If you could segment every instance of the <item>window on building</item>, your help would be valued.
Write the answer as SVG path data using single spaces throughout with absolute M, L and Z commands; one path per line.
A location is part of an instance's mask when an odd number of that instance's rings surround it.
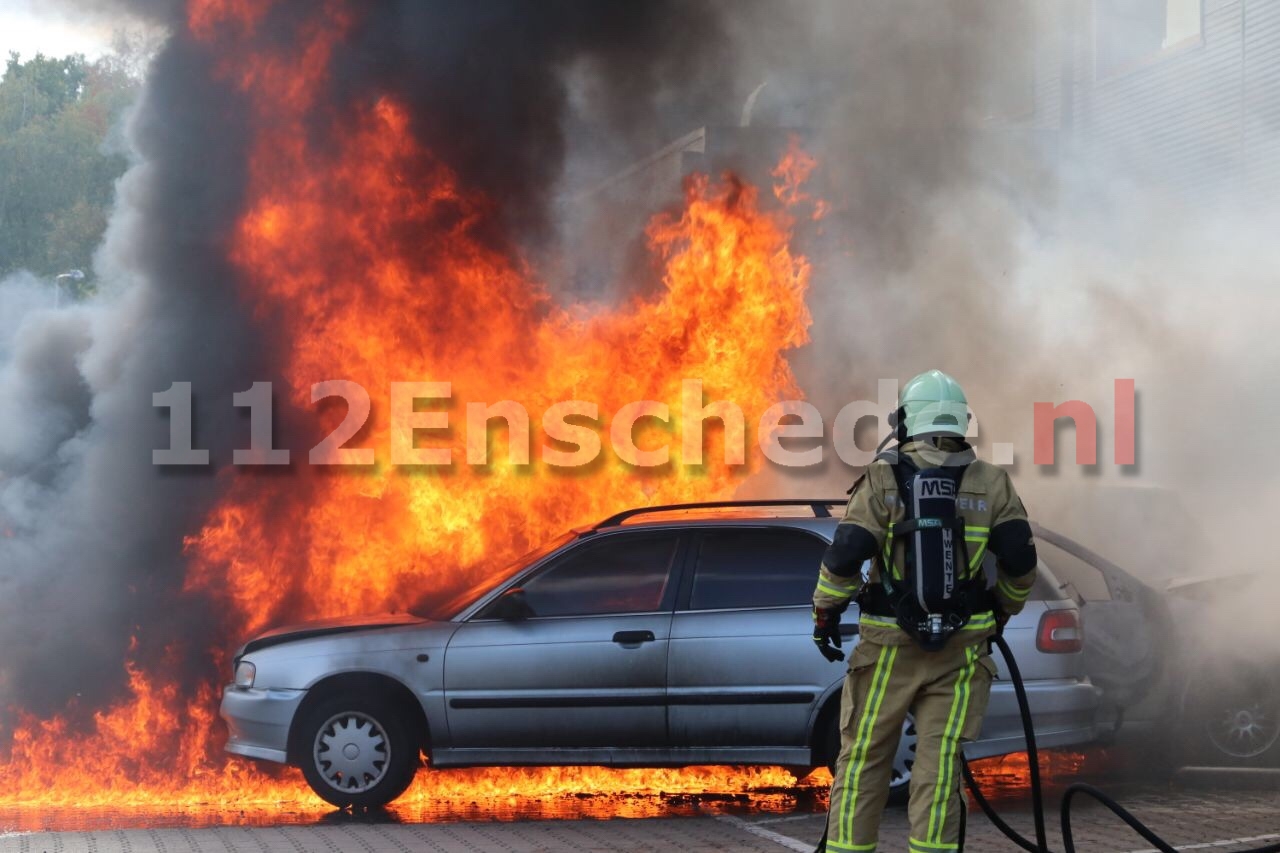
M 1094 0 L 1095 64 L 1097 75 L 1103 77 L 1127 71 L 1167 50 L 1193 43 L 1201 37 L 1202 21 L 1202 0 Z
M 1202 32 L 1202 0 L 1166 0 L 1164 48 L 1174 47 L 1200 37 Z
M 825 541 L 805 532 L 785 529 L 767 530 L 741 529 L 705 534 L 702 538 L 695 567 L 690 609 L 697 610 L 806 605 L 811 602 L 821 559 L 828 545 Z

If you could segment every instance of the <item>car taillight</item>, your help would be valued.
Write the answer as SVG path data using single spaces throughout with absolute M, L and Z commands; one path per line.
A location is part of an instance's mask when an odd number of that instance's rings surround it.
M 1038 650 L 1045 653 L 1078 653 L 1083 647 L 1083 630 L 1077 609 L 1049 610 L 1041 616 L 1037 632 L 1036 645 Z

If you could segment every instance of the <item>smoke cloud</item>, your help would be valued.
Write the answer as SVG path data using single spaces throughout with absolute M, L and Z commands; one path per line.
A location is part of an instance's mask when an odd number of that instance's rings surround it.
M 168 424 L 150 398 L 176 381 L 191 381 L 200 391 L 196 402 L 197 442 L 225 455 L 239 438 L 239 428 L 227 403 L 255 368 L 256 337 L 226 284 L 233 280 L 219 243 L 237 210 L 240 132 L 224 91 L 210 83 L 209 69 L 172 42 L 157 59 L 129 133 L 139 159 L 118 185 L 118 207 L 94 264 L 103 294 L 92 304 L 53 310 L 4 311 L 16 324 L 0 374 L 6 404 L 0 458 L 0 502 L 12 535 L 0 541 L 0 632 L 12 651 L 0 670 L 0 705 L 47 713 L 79 695 L 90 709 L 120 686 L 125 650 L 136 637 L 139 662 L 154 661 L 185 623 L 197 634 L 206 620 L 196 606 L 175 607 L 183 577 L 182 536 L 196 525 L 216 493 L 216 480 L 206 471 L 170 472 L 151 467 L 151 450 L 168 446 Z
M 1091 4 L 923 3 L 856 2 L 776 6 L 747 29 L 745 81 L 768 80 L 755 117 L 804 129 L 821 165 L 817 178 L 833 210 L 809 248 L 814 265 L 812 345 L 795 360 L 800 381 L 830 425 L 838 408 L 851 400 L 875 399 L 877 378 L 905 379 L 934 366 L 958 376 L 969 393 L 984 454 L 997 442 L 1015 445 L 1013 475 L 1036 521 L 1073 537 L 1161 590 L 1172 578 L 1244 571 L 1259 576 L 1244 588 L 1253 604 L 1280 605 L 1280 580 L 1261 519 L 1276 510 L 1279 494 L 1262 459 L 1279 406 L 1264 390 L 1278 351 L 1269 318 L 1275 315 L 1275 183 L 1266 171 L 1280 134 L 1266 119 L 1276 101 L 1262 92 L 1237 105 L 1226 95 L 1214 118 L 1237 128 L 1229 143 L 1194 130 L 1189 112 L 1204 104 L 1196 53 L 1159 53 L 1165 20 L 1080 18 Z M 1060 427 L 1055 466 L 1032 464 L 1033 403 L 1087 401 L 1098 414 L 1098 466 L 1075 466 L 1072 428 Z M 752 493 L 840 494 L 858 472 L 834 463 L 812 472 L 769 472 Z M 1133 377 L 1137 388 L 1137 465 L 1114 465 L 1113 381 Z M 1090 100 L 1119 99 L 1126 75 L 1147 81 L 1143 103 L 1167 110 L 1155 124 L 1143 125 L 1114 108 L 1102 118 L 1081 115 Z M 1241 646 L 1241 595 L 1213 612 L 1220 654 Z M 1205 14 L 1204 50 L 1230 50 L 1232 8 Z M 1192 63 L 1180 86 L 1161 83 L 1162 63 Z M 1106 66 L 1117 51 L 1130 66 Z M 881 437 L 867 434 L 859 442 L 868 449 Z
M 795 128 L 821 161 L 818 189 L 833 213 L 802 235 L 814 263 L 812 344 L 794 360 L 801 384 L 830 420 L 842 403 L 875 396 L 876 381 L 939 366 L 964 382 L 981 423 L 980 444 L 1014 442 L 1017 480 L 1036 517 L 1152 580 L 1225 562 L 1166 515 L 1144 518 L 1120 486 L 1165 486 L 1196 525 L 1237 529 L 1240 490 L 1262 496 L 1246 509 L 1262 518 L 1278 497 L 1254 457 L 1277 413 L 1266 382 L 1276 354 L 1267 271 L 1275 268 L 1274 214 L 1234 197 L 1189 198 L 1131 167 L 1142 154 L 1089 147 L 1049 92 L 1054 73 L 1070 73 L 1064 5 L 908 0 L 612 3 L 593 0 L 454 2 L 360 3 L 349 32 L 332 56 L 326 117 L 389 94 L 408 106 L 415 136 L 500 207 L 489 239 L 516 254 L 591 250 L 556 245 L 565 198 L 699 125 L 736 126 L 754 89 L 751 127 Z M 144 662 L 182 636 L 194 661 L 219 642 L 215 615 L 183 594 L 183 537 L 194 533 L 222 487 L 215 467 L 176 471 L 151 466 L 151 451 L 168 445 L 168 421 L 150 398 L 176 380 L 194 383 L 198 443 L 223 465 L 248 434 L 230 395 L 277 374 L 269 324 L 247 315 L 225 247 L 243 202 L 250 115 L 243 97 L 215 69 L 218 58 L 183 32 L 179 3 L 105 1 L 75 5 L 106 15 L 120 9 L 168 25 L 174 33 L 156 57 L 128 133 L 138 160 L 119 185 L 117 209 L 95 266 L 104 293 L 92 304 L 51 310 L 43 286 L 23 277 L 0 284 L 0 645 L 0 704 L 49 713 L 81 693 L 86 708 L 118 691 L 131 636 Z M 1094 403 L 1102 430 L 1100 474 L 1079 473 L 1065 461 L 1048 472 L 1030 464 L 1032 402 L 1077 398 Z M 1137 379 L 1139 466 L 1126 474 L 1109 465 L 1111 381 Z M 253 35 L 265 51 L 293 43 L 316 4 L 286 0 L 273 4 Z M 749 489 L 838 495 L 856 473 L 834 464 L 809 474 L 767 475 Z M 1247 525 L 1225 560 L 1270 571 L 1262 539 Z

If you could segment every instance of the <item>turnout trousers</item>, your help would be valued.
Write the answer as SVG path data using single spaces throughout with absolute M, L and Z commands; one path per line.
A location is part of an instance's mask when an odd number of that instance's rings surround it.
M 918 744 L 909 785 L 910 853 L 947 853 L 958 849 L 961 809 L 968 807 L 961 796 L 960 743 L 978 737 L 995 672 L 985 641 L 965 643 L 959 634 L 941 651 L 929 652 L 908 641 L 905 645 L 878 644 L 864 638 L 852 652 L 840 706 L 841 747 L 834 771 L 826 850 L 841 853 L 876 851 L 881 815 L 888 796 L 892 767 L 906 715 L 913 714 Z

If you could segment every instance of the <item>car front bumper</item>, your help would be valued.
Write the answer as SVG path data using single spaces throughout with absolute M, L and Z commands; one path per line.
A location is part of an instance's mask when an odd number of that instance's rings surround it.
M 225 748 L 228 752 L 245 757 L 287 764 L 288 736 L 294 716 L 305 694 L 302 690 L 248 688 L 244 689 L 229 685 L 224 688 L 220 711 L 220 715 L 228 726 L 230 737 Z

